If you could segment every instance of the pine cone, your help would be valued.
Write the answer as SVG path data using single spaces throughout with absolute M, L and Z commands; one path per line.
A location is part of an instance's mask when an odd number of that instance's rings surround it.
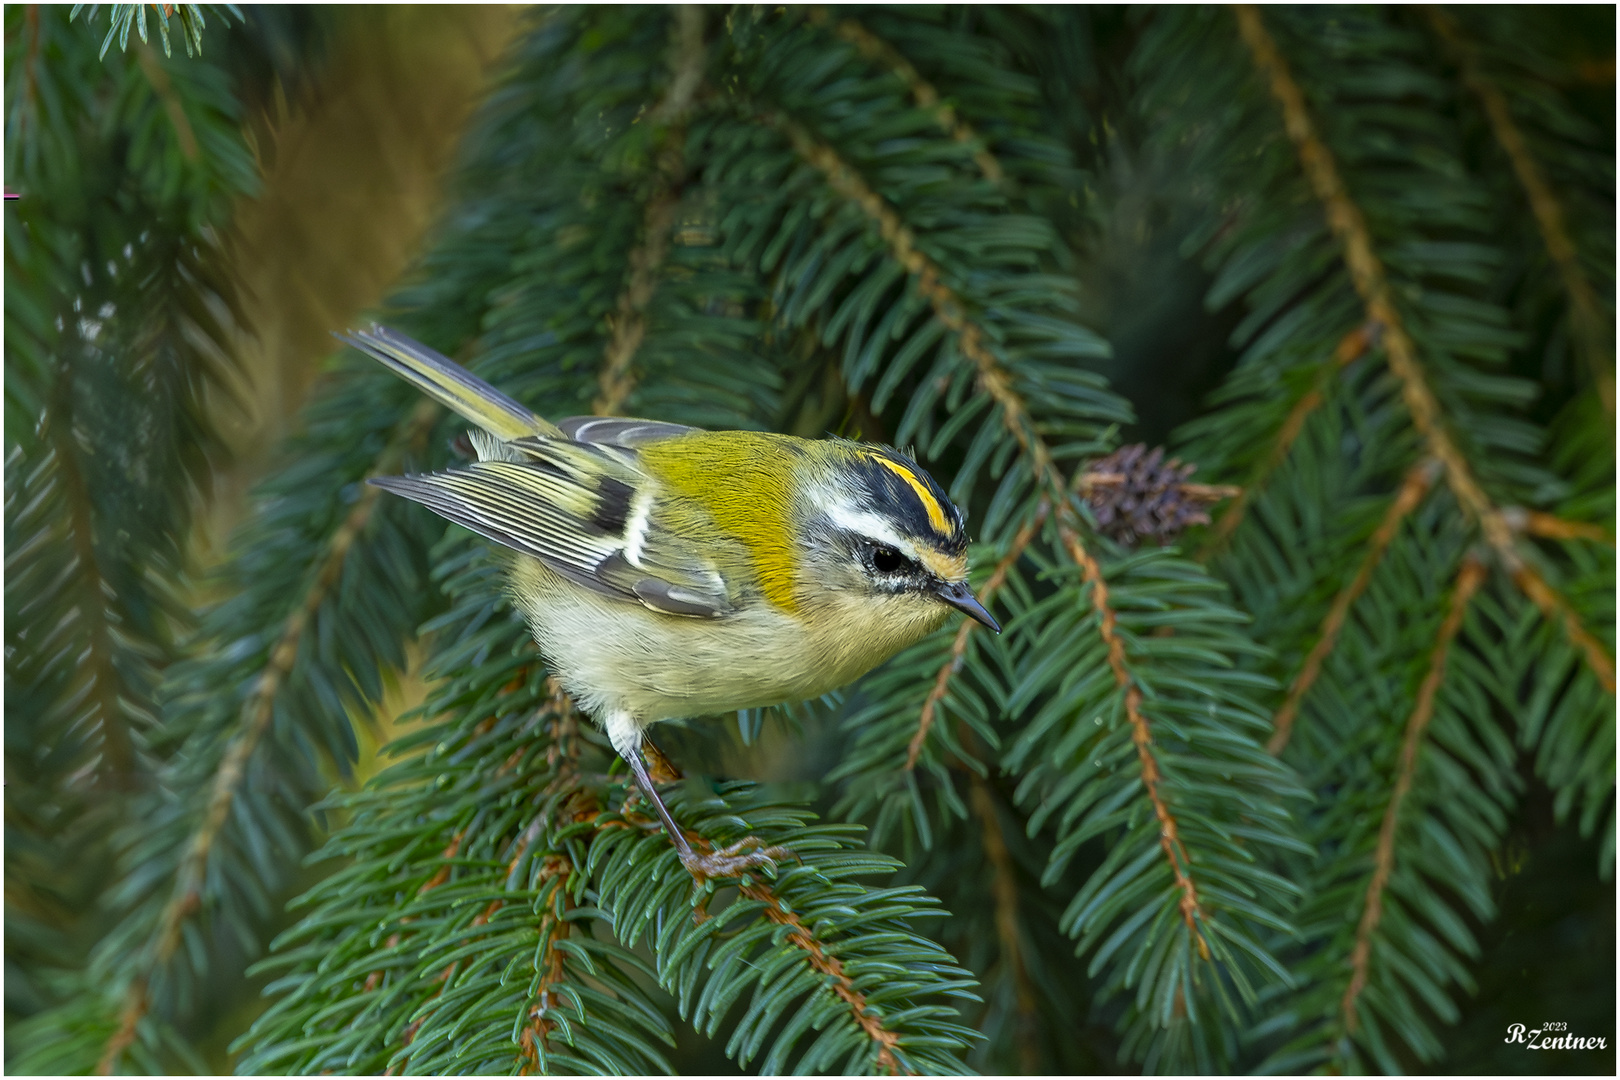
M 1231 492 L 1225 489 L 1186 484 L 1196 465 L 1184 465 L 1174 458 L 1165 463 L 1163 447 L 1149 451 L 1145 444 L 1133 444 L 1091 464 L 1087 471 L 1087 494 L 1099 531 L 1124 545 L 1133 546 L 1146 539 L 1155 539 L 1162 545 L 1170 543 L 1188 526 L 1211 522 L 1206 508 Z

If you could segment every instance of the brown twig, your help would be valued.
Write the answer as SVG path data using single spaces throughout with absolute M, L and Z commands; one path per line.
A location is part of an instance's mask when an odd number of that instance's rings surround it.
M 659 272 L 669 252 L 672 228 L 684 174 L 685 123 L 702 80 L 705 57 L 702 8 L 684 4 L 676 9 L 671 46 L 671 84 L 665 96 L 651 112 L 650 122 L 667 125 L 663 143 L 657 155 L 653 189 L 645 205 L 640 242 L 629 254 L 630 280 L 617 302 L 599 376 L 599 393 L 592 405 L 595 415 L 619 415 L 637 383 L 630 365 L 646 334 L 646 311 L 657 288 Z
M 1006 844 L 995 801 L 988 782 L 975 771 L 970 776 L 970 802 L 982 825 L 981 842 L 992 871 L 991 889 L 994 905 L 996 929 L 1002 956 L 1012 980 L 1020 1024 L 1019 1059 L 1024 1074 L 1035 1075 L 1041 1071 L 1033 1033 L 1037 1023 L 1037 999 L 1023 959 L 1022 937 L 1019 929 L 1018 890 L 1014 865 Z
M 1401 385 L 1403 398 L 1414 426 L 1427 444 L 1430 454 L 1442 463 L 1448 485 L 1466 513 L 1475 520 L 1500 561 L 1516 582 L 1537 581 L 1550 593 L 1550 587 L 1534 575 L 1522 575 L 1523 561 L 1515 547 L 1513 532 L 1501 511 L 1494 506 L 1477 481 L 1468 462 L 1446 428 L 1439 404 L 1433 393 L 1396 305 L 1381 261 L 1375 253 L 1365 219 L 1342 182 L 1330 151 L 1317 135 L 1301 91 L 1254 6 L 1240 4 L 1234 9 L 1239 28 L 1259 70 L 1267 76 L 1305 173 L 1324 210 L 1330 228 L 1342 244 L 1345 264 L 1370 320 L 1381 327 L 1388 366 Z M 1601 647 L 1594 651 L 1583 643 L 1593 640 L 1575 621 L 1571 637 L 1583 650 L 1606 685 L 1613 686 L 1613 661 Z M 1532 596 L 1542 610 L 1569 610 L 1562 600 L 1550 606 Z
M 1587 540 L 1613 547 L 1616 539 L 1611 531 L 1594 523 L 1572 521 L 1541 512 L 1510 507 L 1503 510 L 1504 518 L 1513 530 L 1548 539 L 1561 540 Z
M 847 1004 L 856 1024 L 879 1047 L 877 1063 L 886 1074 L 894 1075 L 902 1071 L 892 1048 L 898 1044 L 900 1035 L 885 1028 L 881 1018 L 844 971 L 840 959 L 825 952 L 812 930 L 803 923 L 797 914 L 787 909 L 767 884 L 760 882 L 739 885 L 739 893 L 765 905 L 764 913 L 771 922 L 788 928 L 787 938 L 804 952 L 811 967 L 818 972 L 833 979 L 829 989 Z
M 1335 646 L 1351 606 L 1365 589 L 1402 522 L 1422 501 L 1437 478 L 1437 464 L 1430 459 L 1423 461 L 1409 470 L 1401 486 L 1369 540 L 1366 552 L 1354 578 L 1340 590 L 1321 626 L 1319 637 L 1292 683 L 1285 701 L 1274 718 L 1274 732 L 1266 747 L 1269 753 L 1277 756 L 1288 745 L 1302 699 L 1319 676 L 1322 665 Z
M 1462 565 L 1453 592 L 1451 605 L 1431 653 L 1429 668 L 1406 726 L 1395 784 L 1383 817 L 1374 856 L 1374 871 L 1368 886 L 1351 956 L 1352 976 L 1340 1003 L 1345 1030 L 1353 1035 L 1358 1025 L 1356 1002 L 1367 983 L 1373 934 L 1380 923 L 1383 907 L 1383 895 L 1393 871 L 1396 835 L 1401 807 L 1413 781 L 1419 749 L 1443 680 L 1449 650 L 1462 624 L 1469 601 L 1486 576 L 1485 566 L 1471 556 Z
M 1573 645 L 1583 653 L 1602 687 L 1612 695 L 1617 691 L 1614 663 L 1600 641 L 1585 629 L 1573 607 L 1528 564 L 1522 564 L 1512 573 L 1515 583 L 1549 620 L 1560 624 Z
M 328 542 L 311 585 L 282 626 L 282 632 L 241 711 L 241 725 L 214 774 L 207 807 L 179 867 L 174 894 L 162 912 L 156 934 L 141 973 L 135 976 L 127 992 L 122 1022 L 106 1046 L 97 1067 L 98 1074 L 109 1075 L 123 1051 L 134 1041 L 137 1024 L 150 1008 L 148 989 L 150 973 L 168 963 L 181 942 L 185 920 L 200 908 L 209 859 L 245 780 L 249 761 L 272 723 L 276 697 L 293 669 L 303 636 L 321 605 L 340 578 L 347 554 L 368 522 L 382 489 L 365 485 L 352 509 Z M 439 415 L 439 406 L 424 400 L 415 408 L 379 459 L 373 475 L 392 471 L 408 451 L 421 448 Z
M 934 685 L 925 701 L 919 717 L 918 728 L 909 745 L 905 767 L 907 771 L 914 769 L 930 729 L 936 719 L 937 711 L 945 696 L 951 676 L 963 661 L 969 637 L 978 623 L 973 620 L 964 620 L 958 631 L 949 655 L 938 671 Z M 1043 499 L 1033 516 L 1016 534 L 1007 552 L 979 592 L 980 603 L 987 604 L 1002 586 L 1012 566 L 1022 555 L 1049 511 L 1049 502 Z
M 923 77 L 910 62 L 890 44 L 867 29 L 855 18 L 846 18 L 839 21 L 834 29 L 837 36 L 854 46 L 863 57 L 887 68 L 906 85 L 918 107 L 930 111 L 942 131 L 953 140 L 970 147 L 975 146 L 974 161 L 986 179 L 997 185 L 1003 184 L 1006 178 L 1000 163 L 988 149 L 987 144 L 969 122 L 961 117 L 952 106 L 942 101 L 936 88 Z M 826 8 L 817 6 L 810 9 L 810 22 L 821 27 L 831 20 Z
M 1556 267 L 1569 298 L 1574 339 L 1591 368 L 1600 400 L 1611 419 L 1615 413 L 1614 356 L 1606 319 L 1592 285 L 1580 265 L 1578 252 L 1570 235 L 1562 205 L 1531 152 L 1511 112 L 1506 96 L 1482 71 L 1477 51 L 1466 39 L 1451 16 L 1435 5 L 1424 5 L 1431 25 L 1459 65 L 1464 85 L 1478 97 L 1496 139 L 1508 157 L 1530 205 L 1546 249 Z
M 1302 430 L 1307 419 L 1325 400 L 1329 385 L 1341 370 L 1360 357 L 1371 347 L 1377 336 L 1377 327 L 1372 324 L 1364 324 L 1349 331 L 1336 345 L 1329 363 L 1322 365 L 1310 390 L 1295 404 L 1279 429 L 1267 456 L 1233 502 L 1215 523 L 1200 554 L 1201 560 L 1208 561 L 1224 547 L 1243 520 L 1249 503 L 1273 472 L 1283 463 Z

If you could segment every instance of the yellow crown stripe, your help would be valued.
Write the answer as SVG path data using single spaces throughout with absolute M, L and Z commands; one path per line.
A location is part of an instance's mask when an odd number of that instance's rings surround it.
M 951 536 L 953 533 L 946 513 L 924 483 L 910 470 L 898 463 L 878 455 L 871 455 L 871 459 L 887 468 L 899 476 L 913 488 L 926 510 L 931 525 L 941 536 Z

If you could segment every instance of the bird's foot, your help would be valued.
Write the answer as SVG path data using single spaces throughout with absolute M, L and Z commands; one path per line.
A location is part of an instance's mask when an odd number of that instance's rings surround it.
M 737 877 L 748 870 L 763 866 L 775 867 L 777 861 L 798 858 L 790 849 L 778 846 L 766 846 L 757 837 L 747 837 L 731 845 L 705 853 L 693 851 L 681 854 L 681 862 L 699 885 L 710 879 Z

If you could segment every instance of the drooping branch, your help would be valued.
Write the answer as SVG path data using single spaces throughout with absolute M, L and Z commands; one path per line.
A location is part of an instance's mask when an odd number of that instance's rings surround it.
M 1352 975 L 1340 1003 L 1344 1029 L 1352 1035 L 1358 1028 L 1357 1000 L 1367 984 L 1373 937 L 1382 918 L 1384 893 L 1394 869 L 1396 835 L 1402 806 L 1412 784 L 1424 734 L 1433 714 L 1435 700 L 1443 680 L 1449 651 L 1460 628 L 1471 598 L 1486 576 L 1485 566 L 1470 556 L 1463 564 L 1454 587 L 1449 610 L 1431 652 L 1429 666 L 1406 726 L 1394 787 L 1385 810 L 1374 855 L 1374 870 L 1368 885 L 1351 956 Z
M 1078 532 L 1079 516 L 1064 477 L 1035 427 L 1026 403 L 1014 387 L 1012 377 L 991 350 L 981 327 L 967 316 L 967 305 L 944 280 L 939 266 L 916 246 L 914 235 L 897 213 L 834 149 L 816 140 L 798 123 L 778 114 L 770 117 L 806 161 L 823 173 L 833 190 L 854 202 L 873 220 L 890 249 L 891 256 L 913 276 L 917 290 L 930 302 L 935 318 L 956 336 L 958 350 L 976 366 L 979 386 L 999 407 L 1003 423 L 1018 443 L 1036 485 L 1045 486 L 1056 509 L 1056 521 L 1064 549 L 1082 571 L 1085 582 L 1091 586 L 1091 601 L 1099 617 L 1098 628 L 1107 648 L 1110 666 L 1121 690 L 1141 766 L 1143 783 L 1161 827 L 1160 841 L 1181 895 L 1179 906 L 1205 960 L 1212 954 L 1196 922 L 1203 915 L 1177 825 L 1158 789 L 1162 776 L 1154 753 L 1149 719 L 1141 712 L 1142 693 L 1131 677 L 1124 642 L 1115 631 L 1116 616 L 1108 600 L 1108 587 L 1097 562 L 1086 549 Z
M 1469 516 L 1476 520 L 1500 562 L 1521 587 L 1538 583 L 1551 595 L 1552 589 L 1536 575 L 1522 573 L 1524 562 L 1515 547 L 1513 529 L 1479 484 L 1468 461 L 1448 431 L 1444 417 L 1397 308 L 1383 264 L 1375 252 L 1365 217 L 1345 187 L 1332 154 L 1315 130 L 1303 94 L 1262 21 L 1257 7 L 1239 4 L 1234 9 L 1240 33 L 1279 104 L 1286 128 L 1312 189 L 1323 206 L 1329 226 L 1343 245 L 1343 259 L 1370 320 L 1381 327 L 1387 363 L 1401 385 L 1403 398 L 1415 428 L 1424 439 L 1431 455 L 1441 462 L 1450 489 Z M 1595 651 L 1583 643 L 1591 638 L 1575 621 L 1571 636 L 1606 686 L 1613 687 L 1613 661 L 1599 645 Z M 1544 602 L 1532 594 L 1530 598 L 1545 612 L 1568 611 L 1568 601 Z M 1568 619 L 1562 621 L 1567 631 L 1572 629 Z
M 1528 201 L 1548 253 L 1569 296 L 1573 337 L 1592 371 L 1599 398 L 1611 419 L 1615 411 L 1614 353 L 1609 327 L 1588 277 L 1581 268 L 1578 253 L 1567 226 L 1564 209 L 1531 152 L 1500 88 L 1483 73 L 1476 48 L 1469 42 L 1450 15 L 1436 5 L 1424 5 L 1429 22 L 1461 69 L 1462 81 L 1479 100 L 1495 137 L 1510 161 Z
M 1005 180 L 1005 172 L 980 135 L 950 104 L 942 101 L 939 93 L 894 46 L 870 31 L 855 18 L 843 18 L 836 23 L 834 30 L 838 37 L 854 46 L 863 57 L 888 69 L 906 85 L 918 107 L 930 111 L 942 131 L 953 140 L 974 148 L 974 161 L 986 179 L 1000 186 Z M 832 20 L 826 7 L 816 6 L 811 9 L 810 20 L 813 25 L 823 26 Z
M 209 863 L 219 836 L 229 818 L 247 776 L 249 762 L 270 727 L 278 693 L 293 670 L 304 635 L 324 600 L 339 581 L 348 553 L 369 520 L 382 489 L 364 485 L 356 503 L 325 545 L 311 585 L 282 625 L 282 630 L 242 710 L 239 729 L 229 744 L 214 774 L 205 813 L 189 840 L 179 868 L 173 894 L 161 913 L 158 929 L 128 990 L 118 1029 L 108 1041 L 96 1071 L 109 1076 L 122 1053 L 135 1041 L 138 1024 L 150 1008 L 149 985 L 151 975 L 170 961 L 180 945 L 186 920 L 201 908 Z M 441 410 L 435 403 L 424 400 L 417 405 L 379 458 L 372 476 L 394 471 L 407 452 L 418 450 L 428 437 Z
M 658 285 L 658 276 L 669 251 L 671 232 L 685 170 L 684 156 L 685 124 L 702 81 L 705 59 L 702 9 L 694 4 L 676 8 L 671 46 L 671 83 L 664 97 L 650 112 L 649 122 L 665 125 L 663 143 L 658 152 L 652 188 L 645 205 L 640 240 L 629 256 L 629 281 L 618 299 L 598 379 L 599 393 L 593 403 L 593 412 L 602 416 L 619 415 L 636 384 L 630 365 L 646 333 L 646 312 Z
M 1334 648 L 1351 607 L 1365 589 L 1405 517 L 1418 507 L 1438 476 L 1437 464 L 1429 458 L 1409 470 L 1400 488 L 1368 542 L 1367 549 L 1354 578 L 1340 590 L 1322 624 L 1318 639 L 1292 683 L 1285 701 L 1274 718 L 1274 732 L 1267 744 L 1267 750 L 1274 755 L 1280 754 L 1289 742 L 1301 702 L 1319 675 L 1323 664 Z

